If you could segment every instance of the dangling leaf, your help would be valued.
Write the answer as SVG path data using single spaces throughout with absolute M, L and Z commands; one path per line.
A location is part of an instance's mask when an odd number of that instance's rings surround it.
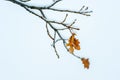
M 80 45 L 78 44 L 80 44 L 79 40 L 75 38 L 75 35 L 77 34 L 73 33 L 71 37 L 69 39 L 67 44 L 65 45 L 68 46 L 69 46 L 69 52 L 72 53 L 74 52 L 74 49 L 79 50 L 80 50 Z
M 82 64 L 83 62 L 84 68 L 90 69 L 89 68 L 89 64 L 90 66 L 89 59 L 81 58 Z

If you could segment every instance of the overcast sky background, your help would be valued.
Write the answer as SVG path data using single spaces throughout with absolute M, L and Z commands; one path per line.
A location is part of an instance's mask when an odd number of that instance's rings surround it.
M 119 33 L 120 27 L 120 15 L 119 5 L 120 1 L 118 0 L 83 0 L 64 0 L 54 7 L 64 9 L 78 10 L 83 5 L 89 6 L 89 10 L 93 10 L 93 12 L 90 17 L 79 15 L 70 14 L 69 17 L 68 22 L 70 22 L 74 19 L 77 18 L 78 20 L 76 24 L 76 26 L 80 28 L 80 31 L 76 32 L 79 39 L 81 43 L 81 51 L 76 51 L 76 54 L 90 59 L 90 69 L 84 69 L 83 65 L 80 60 L 77 59 L 68 53 L 60 43 L 57 44 L 58 52 L 59 50 L 60 59 L 57 59 L 56 54 L 55 56 L 54 50 L 51 46 L 52 42 L 49 38 L 46 32 L 45 25 L 45 24 L 42 20 L 35 16 L 29 13 L 18 5 L 8 2 L 9 1 L 0 0 L 0 80 L 119 80 L 120 78 L 120 56 L 119 52 L 120 53 L 119 49 L 120 41 L 119 36 L 120 38 L 120 31 Z M 46 12 L 46 16 L 50 19 L 60 20 L 63 19 L 65 14 L 61 13 L 60 14 L 55 12 Z M 51 4 L 51 1 L 45 0 L 32 0 L 32 2 L 27 4 L 34 4 L 42 6 Z M 68 36 L 63 35 L 63 36 L 68 37 Z

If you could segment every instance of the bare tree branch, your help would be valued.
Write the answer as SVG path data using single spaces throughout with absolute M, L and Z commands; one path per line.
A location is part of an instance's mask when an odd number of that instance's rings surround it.
M 59 56 L 58 52 L 56 48 L 56 44 L 58 41 L 62 41 L 65 48 L 69 53 L 69 50 L 66 45 L 67 44 L 66 41 L 67 40 L 71 43 L 70 44 L 72 47 L 73 49 L 73 46 L 78 45 L 80 42 L 78 41 L 79 40 L 73 37 L 74 35 L 73 31 L 71 30 L 81 30 L 78 28 L 74 27 L 74 23 L 75 24 L 77 19 L 76 19 L 71 23 L 66 23 L 67 17 L 68 17 L 68 13 L 81 14 L 81 15 L 90 16 L 90 13 L 93 11 L 88 11 L 88 7 L 82 6 L 79 11 L 76 11 L 63 9 L 51 8 L 54 6 L 59 2 L 63 0 L 53 0 L 53 3 L 51 5 L 47 6 L 39 6 L 29 5 L 24 2 L 27 2 L 31 0 L 7 0 L 5 1 L 9 1 L 22 7 L 27 11 L 32 14 L 38 17 L 43 20 L 46 24 L 46 28 L 48 36 L 53 40 L 53 47 L 55 51 L 57 57 L 59 58 Z M 58 21 L 50 20 L 48 20 L 44 12 L 44 10 L 50 10 L 54 11 L 67 13 L 65 17 L 62 22 Z M 70 32 L 72 36 L 69 38 L 71 39 L 65 39 L 60 32 L 61 31 L 63 30 L 64 32 L 65 30 L 69 30 L 69 32 Z M 48 28 L 49 26 L 52 30 L 53 28 L 54 33 L 53 36 L 54 34 L 53 38 L 52 35 L 51 36 L 50 32 Z M 57 24 L 62 26 L 65 28 L 57 28 L 52 24 Z M 73 53 L 72 54 L 73 56 L 79 59 L 83 59 L 82 58 L 78 56 Z M 41 15 L 37 13 L 36 13 L 32 10 L 38 10 L 41 14 Z M 72 44 L 74 43 L 70 41 L 77 41 L 73 44 L 75 45 Z M 58 36 L 58 40 L 57 38 Z

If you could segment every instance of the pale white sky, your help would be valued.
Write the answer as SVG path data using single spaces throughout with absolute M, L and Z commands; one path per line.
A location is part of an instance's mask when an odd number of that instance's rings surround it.
M 63 9 L 65 8 L 68 9 L 77 10 L 83 5 L 89 6 L 89 10 L 93 10 L 92 16 L 88 17 L 79 15 L 74 15 L 70 14 L 69 16 L 68 22 L 69 22 L 73 21 L 71 20 L 77 18 L 78 20 L 76 24 L 77 27 L 80 27 L 81 30 L 77 32 L 77 38 L 79 38 L 81 42 L 81 51 L 76 52 L 76 54 L 84 57 L 88 57 L 90 60 L 90 69 L 84 69 L 83 64 L 77 59 L 69 54 L 63 47 L 60 43 L 56 44 L 60 55 L 60 59 L 57 59 L 57 58 L 52 47 L 51 46 L 52 42 L 49 38 L 46 32 L 45 25 L 43 21 L 37 17 L 29 13 L 18 5 L 2 0 L 0 2 L 0 80 L 119 80 L 120 78 L 119 76 L 120 72 L 120 62 L 119 64 L 120 58 L 119 59 L 120 54 L 119 47 L 120 43 L 119 34 L 120 34 L 119 30 L 120 22 L 119 24 L 120 19 L 119 0 L 88 0 L 84 1 L 80 0 L 63 0 L 63 2 L 58 3 L 55 7 Z M 49 19 L 61 20 L 64 14 L 62 13 L 61 15 L 55 12 L 46 12 L 46 16 L 47 15 Z M 44 2 L 45 3 L 49 5 L 52 2 L 45 2 L 49 0 L 31 0 L 33 1 L 32 2 L 28 4 L 34 4 L 43 6 Z M 35 4 L 36 1 L 40 1 L 36 3 Z

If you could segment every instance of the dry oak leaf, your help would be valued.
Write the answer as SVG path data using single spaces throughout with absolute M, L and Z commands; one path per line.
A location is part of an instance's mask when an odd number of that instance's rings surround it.
M 77 34 L 73 33 L 72 32 L 72 36 L 69 38 L 68 42 L 70 42 L 65 45 L 68 46 L 69 46 L 69 52 L 72 53 L 74 52 L 74 49 L 79 50 L 80 50 L 80 45 L 78 44 L 80 44 L 79 40 L 75 38 L 75 35 Z
M 89 64 L 90 66 L 89 59 L 81 58 L 82 63 L 84 64 L 84 68 L 90 69 L 89 68 Z

